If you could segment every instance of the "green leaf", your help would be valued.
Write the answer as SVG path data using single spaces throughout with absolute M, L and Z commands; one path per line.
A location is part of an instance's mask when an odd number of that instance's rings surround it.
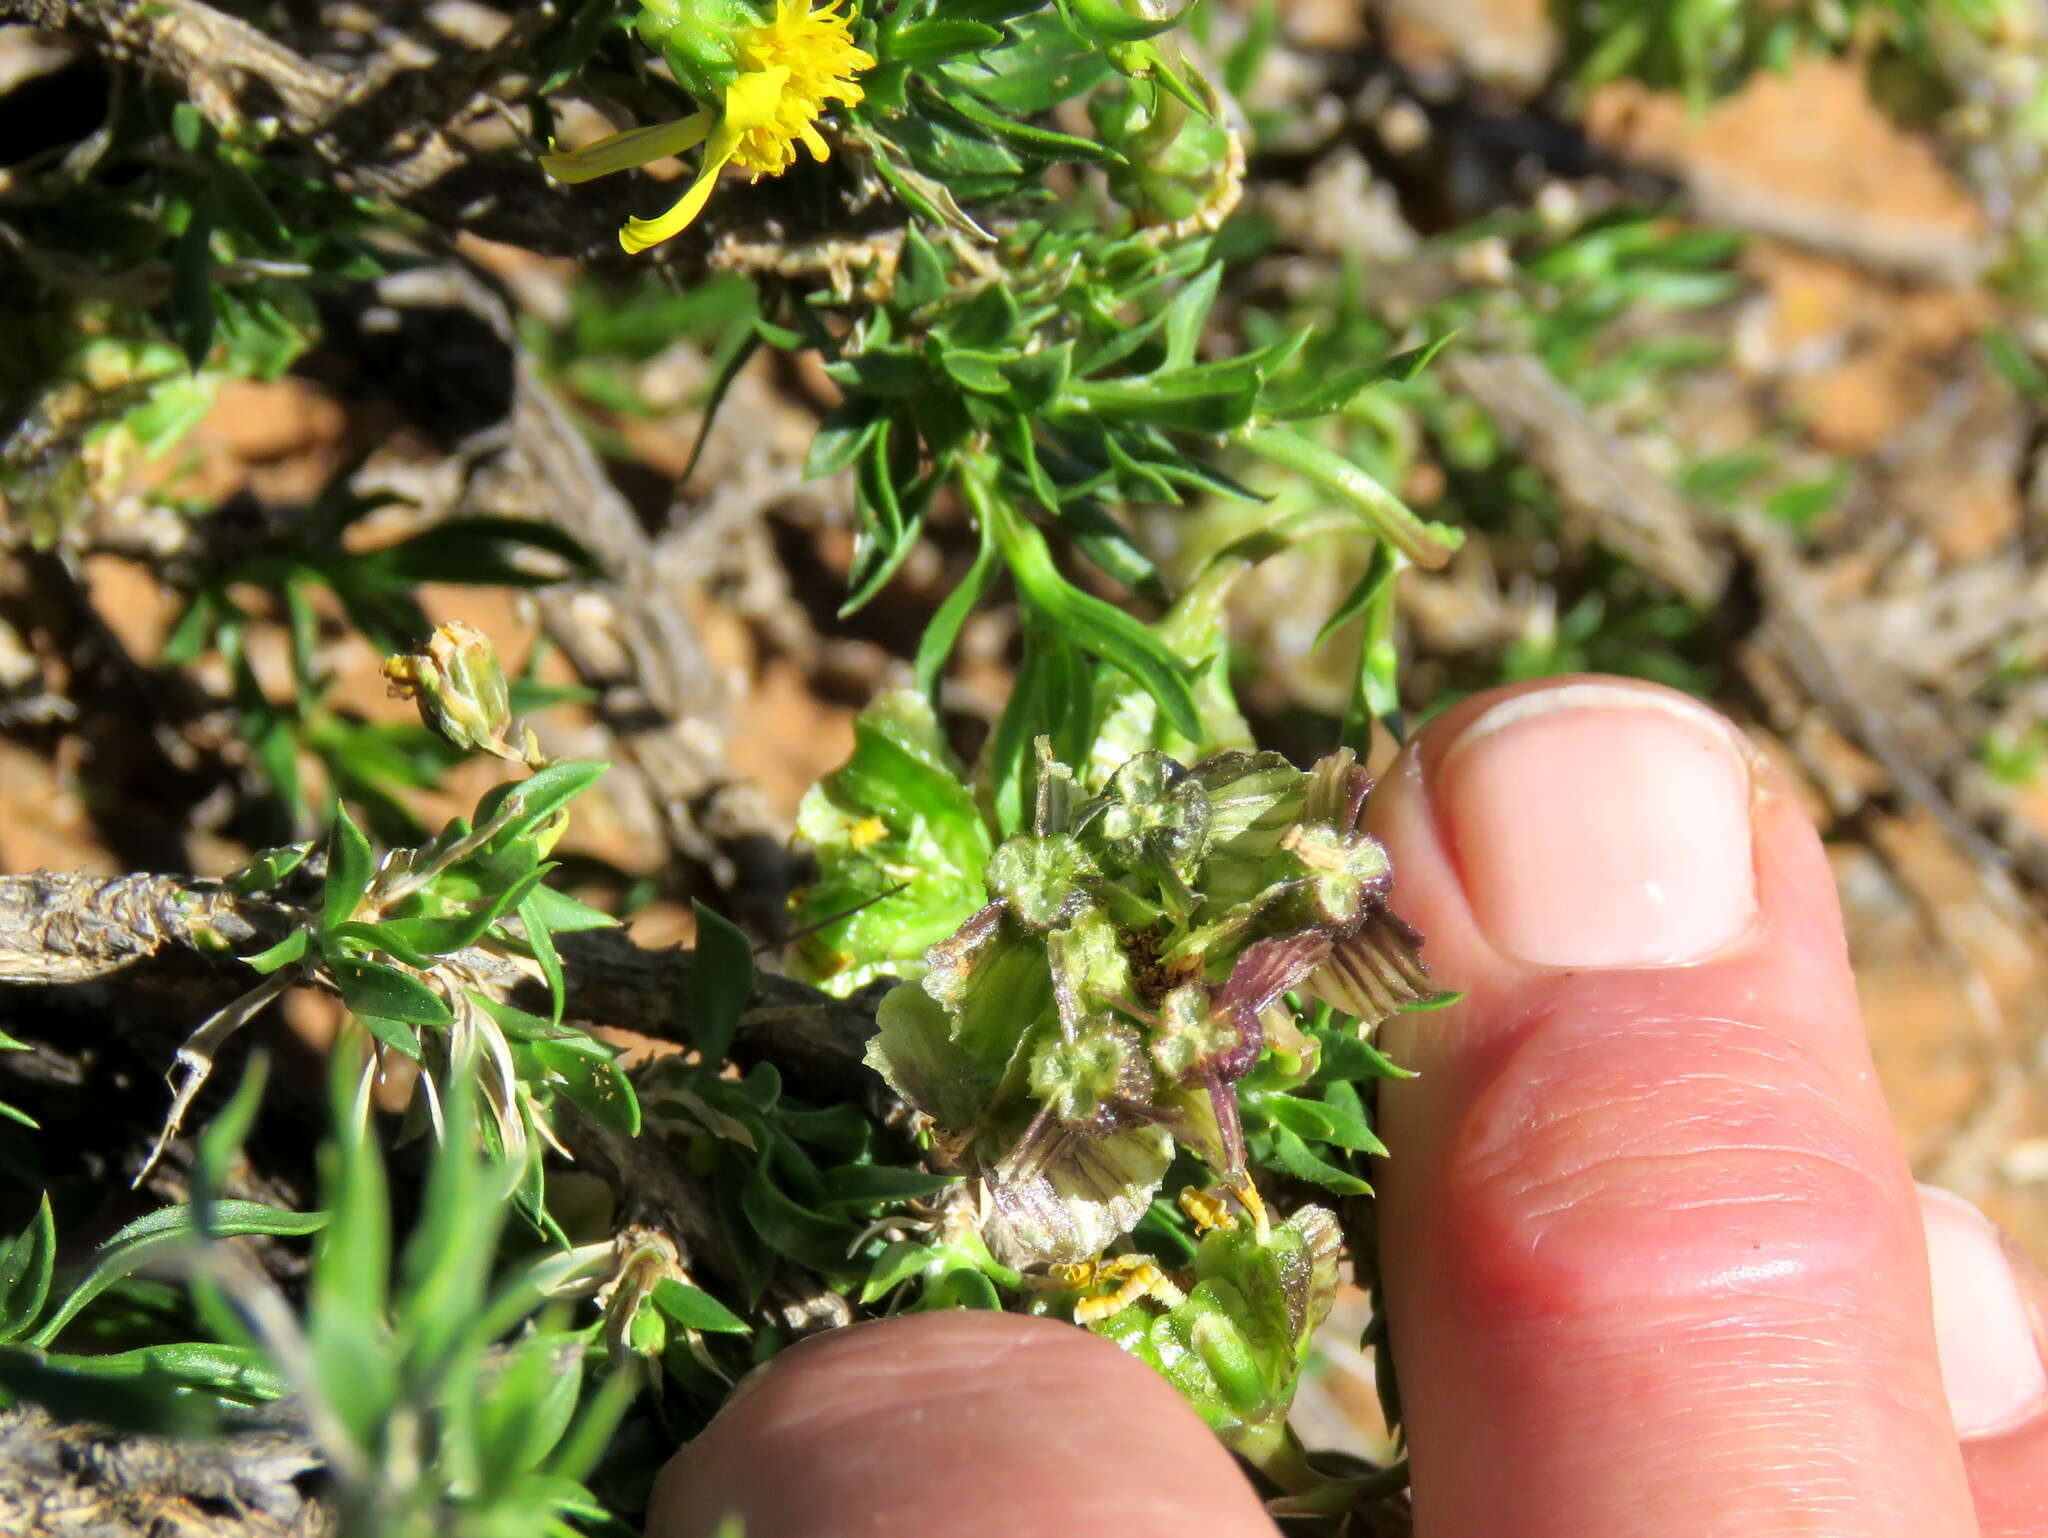
M 898 261 L 892 298 L 896 306 L 904 310 L 914 310 L 933 303 L 944 297 L 949 287 L 946 261 L 914 222 L 906 231 Z
M 559 890 L 542 884 L 534 886 L 523 898 L 524 905 L 541 915 L 546 927 L 554 933 L 574 933 L 618 926 L 618 919 Z
M 204 1436 L 218 1430 L 220 1416 L 213 1406 L 178 1392 L 175 1382 L 114 1380 L 82 1370 L 91 1358 L 57 1363 L 45 1360 L 40 1352 L 17 1346 L 0 1346 L 0 1392 L 12 1400 L 38 1404 L 59 1421 L 86 1422 L 123 1431 L 190 1437 Z
M 425 983 L 386 964 L 350 957 L 328 957 L 326 965 L 350 1011 L 360 1017 L 371 1016 L 421 1025 L 443 1027 L 452 1023 L 453 1014 L 445 1000 Z
M 749 1307 L 758 1306 L 774 1273 L 775 1256 L 744 1210 L 743 1195 L 746 1188 L 741 1181 L 728 1179 L 718 1182 L 713 1188 L 713 1198 L 722 1231 L 730 1247 L 734 1273 Z
M 753 1328 L 708 1292 L 673 1278 L 665 1278 L 657 1282 L 651 1294 L 651 1302 L 674 1322 L 687 1328 L 710 1333 L 752 1334 Z
M 887 543 L 887 536 L 871 540 L 866 529 L 856 539 L 855 580 L 853 589 L 836 613 L 841 619 L 850 617 L 866 607 L 890 582 L 919 543 L 923 530 L 923 522 L 920 516 L 894 536 L 893 544 Z
M 727 350 L 701 406 L 701 422 L 682 470 L 675 476 L 675 484 L 680 487 L 688 483 L 693 476 L 710 437 L 719 409 L 737 378 L 763 344 L 760 334 L 750 328 Z
M 214 219 L 210 200 L 202 198 L 194 206 L 186 225 L 172 249 L 168 307 L 171 332 L 192 371 L 200 370 L 212 349 L 217 317 L 213 287 L 213 263 L 211 249 Z
M 998 562 L 998 552 L 992 536 L 984 529 L 975 559 L 959 585 L 949 594 L 926 626 L 919 643 L 914 666 L 917 688 L 936 703 L 941 677 L 964 623 L 993 581 Z
M 580 1529 L 561 1524 L 549 1538 L 576 1538 L 581 1531 L 610 1534 L 610 1538 L 631 1538 L 634 1531 L 586 1495 L 583 1486 L 613 1443 L 613 1436 L 628 1410 L 632 1408 L 642 1385 L 635 1374 L 614 1370 L 588 1399 L 552 1453 L 545 1472 L 548 1480 L 568 1482 L 575 1498 L 561 1501 L 562 1512 L 584 1524 Z
M 355 1011 L 355 1017 L 377 1041 L 416 1062 L 423 1062 L 423 1050 L 417 1031 L 407 1023 L 375 1014 Z
M 1462 542 L 1463 532 L 1420 519 L 1368 472 L 1344 456 L 1284 428 L 1262 427 L 1243 433 L 1239 441 L 1249 450 L 1331 492 L 1361 515 L 1362 520 L 1412 561 L 1427 570 L 1441 569 Z
M 1072 587 L 1059 575 L 1043 536 L 980 476 L 970 472 L 962 480 L 971 507 L 995 539 L 1017 581 L 1020 594 L 1065 638 L 1130 674 L 1151 694 L 1176 730 L 1191 740 L 1200 740 L 1202 730 L 1188 669 L 1147 626 L 1118 608 Z
M 692 901 L 698 934 L 690 986 L 689 1035 L 708 1065 L 725 1062 L 742 1013 L 753 991 L 754 963 L 751 943 L 737 926 L 699 901 Z
M 908 345 L 870 342 L 862 351 L 846 353 L 824 367 L 824 373 L 856 400 L 863 396 L 878 397 L 884 400 L 914 400 L 929 393 L 928 369 L 921 354 Z
M 808 791 L 798 811 L 798 829 L 817 855 L 820 872 L 794 910 L 801 934 L 789 954 L 792 972 L 841 995 L 881 972 L 912 963 L 985 900 L 979 875 L 990 848 L 990 836 L 963 769 L 950 752 L 929 696 L 902 689 L 879 695 L 855 722 L 854 751 L 843 766 Z
M 1384 558 L 1384 552 L 1392 547 L 1382 546 L 1377 549 L 1367 569 L 1336 607 L 1316 635 L 1313 646 L 1319 648 L 1347 623 L 1365 614 L 1384 589 L 1390 584 L 1398 569 Z
M 198 153 L 207 133 L 207 124 L 204 116 L 195 105 L 188 101 L 179 101 L 172 107 L 171 124 L 173 140 L 179 149 L 188 155 Z
M 814 435 L 807 455 L 803 474 L 808 480 L 830 476 L 847 469 L 865 452 L 886 418 L 872 401 L 853 395 L 827 413 Z
M 531 1490 L 530 1479 L 568 1427 L 583 1389 L 583 1373 L 574 1364 L 579 1340 L 563 1332 L 536 1332 L 525 1337 L 509 1350 L 498 1371 L 483 1380 L 481 1393 L 473 1398 L 475 1458 L 481 1484 L 485 1490 Z
M 1321 1045 L 1320 1061 L 1310 1083 L 1316 1085 L 1346 1082 L 1352 1083 L 1379 1078 L 1416 1078 L 1415 1072 L 1400 1066 L 1374 1046 L 1350 1030 L 1332 1029 L 1314 1032 Z
M 1165 309 L 1163 321 L 1166 352 L 1162 370 L 1180 370 L 1195 365 L 1202 330 L 1219 291 L 1223 270 L 1222 262 L 1212 262 L 1192 281 L 1184 286 Z
M 329 955 L 355 956 L 364 953 L 387 955 L 408 966 L 427 971 L 435 964 L 433 957 L 414 948 L 399 934 L 393 932 L 389 924 L 350 921 L 327 932 L 323 939 L 323 952 Z
M 874 1261 L 862 1286 L 859 1301 L 864 1306 L 871 1305 L 904 1282 L 922 1273 L 926 1267 L 943 1253 L 937 1247 L 910 1240 L 898 1240 L 890 1243 Z
M 2017 391 L 2036 402 L 2048 401 L 2048 372 L 2033 355 L 2029 348 L 2009 331 L 1994 329 L 1983 334 L 1982 341 L 1992 364 Z
M 947 7 L 949 15 L 1006 25 L 1013 41 L 1001 50 L 941 66 L 945 81 L 968 86 L 983 100 L 1001 110 L 1022 116 L 1046 112 L 1065 101 L 1078 99 L 1112 73 L 1112 66 L 1094 39 L 1078 37 L 1063 15 L 1035 0 L 956 0 Z
M 1009 402 L 1021 416 L 1034 417 L 1048 409 L 1068 387 L 1073 375 L 1073 343 L 1071 339 L 1019 356 L 1003 367 L 1009 386 Z
M 938 1175 L 919 1170 L 872 1164 L 842 1165 L 823 1172 L 821 1178 L 823 1193 L 818 1203 L 820 1210 L 831 1211 L 891 1203 L 930 1196 L 954 1184 L 957 1177 Z
M 609 765 L 599 762 L 567 760 L 545 766 L 512 788 L 493 812 L 494 827 L 488 845 L 493 852 L 502 853 L 553 815 L 605 773 Z
M 956 92 L 937 99 L 937 105 L 1025 154 L 1045 160 L 1123 165 L 1127 158 L 1107 144 L 1020 122 L 989 108 L 971 94 Z
M 1164 587 L 1155 564 L 1126 529 L 1095 498 L 1085 498 L 1065 504 L 1058 509 L 1059 522 L 1093 564 L 1121 583 L 1154 597 L 1164 597 Z
M 228 878 L 228 883 L 236 892 L 248 895 L 272 890 L 303 863 L 313 849 L 310 841 L 261 850 Z
M 549 989 L 552 1021 L 559 1025 L 566 1001 L 566 982 L 561 962 L 545 917 L 530 897 L 518 910 L 528 947 L 541 968 Z
M 477 989 L 467 990 L 467 996 L 494 1020 L 509 1040 L 517 1042 L 587 1038 L 587 1033 L 573 1026 L 555 1023 L 495 999 Z
M 183 666 L 195 661 L 208 648 L 220 614 L 223 598 L 212 588 L 202 588 L 195 592 L 167 638 L 160 653 L 160 661 L 167 666 Z
M 1258 1109 L 1275 1125 L 1286 1129 L 1307 1142 L 1317 1142 L 1382 1156 L 1387 1151 L 1373 1131 L 1354 1089 L 1348 1084 L 1331 1085 L 1327 1101 L 1291 1095 L 1270 1095 L 1258 1100 Z
M 329 839 L 327 876 L 323 902 L 323 925 L 330 929 L 353 918 L 374 874 L 374 856 L 370 844 L 344 807 L 337 806 Z
M 32 1345 L 46 1346 L 102 1291 L 165 1253 L 200 1241 L 208 1231 L 216 1237 L 259 1234 L 285 1238 L 318 1232 L 328 1220 L 324 1212 L 300 1213 L 245 1200 L 223 1199 L 209 1204 L 207 1228 L 202 1229 L 195 1206 L 182 1204 L 161 1208 L 125 1226 L 95 1250 L 93 1266 L 31 1338 Z
M 970 392 L 994 396 L 1006 393 L 1010 385 L 1004 370 L 1006 364 L 1014 360 L 1007 354 L 980 349 L 953 347 L 941 352 L 939 361 L 944 373 L 956 384 Z
M 1398 687 L 1399 655 L 1394 636 L 1395 580 L 1408 563 L 1404 557 L 1387 541 L 1379 541 L 1364 573 L 1318 634 L 1315 644 L 1319 648 L 1335 629 L 1353 618 L 1361 619 L 1358 652 L 1340 740 L 1362 752 L 1370 745 L 1371 718 L 1394 722 L 1401 708 Z
M 33 1221 L 0 1254 L 0 1343 L 16 1340 L 28 1331 L 42 1311 L 47 1299 L 53 1272 L 56 1243 L 54 1220 L 48 1196 L 43 1194 Z
M 1457 333 L 1448 330 L 1426 344 L 1389 357 L 1379 362 L 1359 366 L 1315 383 L 1271 409 L 1272 420 L 1288 420 L 1322 416 L 1342 409 L 1364 390 L 1376 384 L 1391 381 L 1405 382 L 1416 378 Z
M 540 864 L 515 880 L 504 882 L 489 899 L 477 902 L 466 912 L 388 920 L 372 925 L 350 926 L 351 930 L 410 965 L 424 969 L 433 964 L 433 958 L 449 955 L 475 944 L 496 920 L 508 911 L 515 911 L 540 889 L 544 877 L 554 866 Z
M 1784 487 L 1774 492 L 1765 499 L 1762 509 L 1769 518 L 1802 534 L 1836 505 L 1850 480 L 1848 465 L 1839 465 L 1819 476 Z
M 628 1138 L 638 1136 L 641 1125 L 641 1109 L 634 1090 L 607 1047 L 605 1056 L 594 1057 L 577 1043 L 560 1039 L 544 1039 L 531 1042 L 529 1049 L 548 1068 L 562 1094 L 602 1125 Z
M 1346 1149 L 1382 1158 L 1389 1151 L 1377 1135 L 1363 1101 L 1356 1088 L 1347 1082 L 1329 1085 L 1323 1096 L 1322 1107 L 1332 1129 L 1327 1140 Z
M 248 966 L 260 973 L 269 974 L 300 960 L 306 955 L 310 941 L 310 932 L 302 928 L 293 931 L 277 943 L 243 959 Z
M 1442 990 L 1427 997 L 1407 1002 L 1400 1006 L 1401 1012 L 1406 1013 L 1430 1012 L 1451 1007 L 1462 1002 L 1467 995 L 1465 990 Z M 1404 1077 L 1415 1077 L 1411 1071 L 1402 1070 L 1395 1076 Z
M 980 22 L 965 20 L 942 19 L 909 26 L 881 35 L 881 63 L 916 66 L 931 64 L 963 53 L 995 47 L 1004 41 L 1004 34 L 998 29 Z
M 885 420 L 861 457 L 857 469 L 857 501 L 864 518 L 857 534 L 851 578 L 852 592 L 837 612 L 842 619 L 859 611 L 881 591 L 916 546 L 922 534 L 921 502 L 917 487 L 911 488 L 911 500 L 918 511 L 906 521 L 904 501 L 897 493 L 898 475 L 891 458 L 891 424 Z
M 191 1186 L 192 1205 L 203 1229 L 209 1237 L 218 1237 L 211 1225 L 212 1213 L 228 1180 L 230 1170 L 240 1156 L 255 1123 L 269 1078 L 271 1060 L 267 1051 L 259 1048 L 250 1054 L 246 1068 L 230 1099 L 199 1134 Z
M 502 516 L 465 516 L 442 520 L 395 544 L 361 554 L 348 563 L 355 581 L 381 586 L 409 587 L 426 582 L 445 582 L 466 585 L 501 585 L 527 588 L 546 585 L 567 576 L 588 577 L 602 574 L 588 551 L 574 536 L 554 525 L 533 520 Z M 568 570 L 560 575 L 537 569 L 521 555 L 536 550 L 556 557 Z
M 777 325 L 758 316 L 752 322 L 754 331 L 768 344 L 786 352 L 800 352 L 812 347 L 813 343 L 798 331 Z
M 51 1356 L 49 1365 L 101 1380 L 143 1380 L 186 1389 L 198 1389 L 237 1402 L 260 1403 L 285 1397 L 293 1385 L 257 1347 L 203 1342 L 185 1342 L 147 1346 L 113 1354 Z
M 1220 434 L 1237 432 L 1250 420 L 1261 386 L 1256 372 L 1241 359 L 1230 359 L 1225 366 L 1204 365 L 1132 379 L 1079 380 L 1072 384 L 1061 410 L 1068 416 L 1086 413 L 1111 421 L 1140 421 L 1187 433 Z
M 981 190 L 1014 183 L 1024 169 L 1024 162 L 993 135 L 960 116 L 934 108 L 906 114 L 891 123 L 890 143 L 910 159 L 918 172 L 930 180 L 932 188 L 970 200 Z M 926 215 L 935 222 L 952 222 L 940 216 Z
M 1064 0 L 1086 29 L 1109 41 L 1137 42 L 1161 35 L 1176 26 L 1191 7 L 1185 6 L 1170 17 L 1156 18 L 1136 13 L 1117 4 L 1115 0 Z
M 955 1308 L 988 1311 L 1001 1311 L 1001 1299 L 992 1282 L 981 1272 L 964 1267 L 956 1267 L 945 1272 L 928 1286 L 919 1306 L 923 1309 Z
M 850 1224 L 829 1219 L 798 1204 L 775 1184 L 768 1160 L 760 1160 L 742 1195 L 742 1210 L 755 1231 L 775 1253 L 830 1278 L 846 1276 L 854 1263 L 849 1261 L 849 1251 L 860 1230 Z
M 589 61 L 618 15 L 613 0 L 584 0 L 557 18 L 533 43 L 534 62 L 543 75 L 533 90 L 536 99 L 553 95 L 575 77 Z
M 1275 1125 L 1286 1128 L 1306 1140 L 1328 1142 L 1334 1131 L 1334 1123 L 1317 1101 L 1282 1094 L 1263 1097 L 1257 1103 L 1259 1110 Z
M 1275 1127 L 1270 1140 L 1271 1162 L 1284 1172 L 1323 1187 L 1339 1195 L 1370 1195 L 1372 1190 L 1369 1184 L 1314 1153 L 1300 1136 L 1285 1127 Z

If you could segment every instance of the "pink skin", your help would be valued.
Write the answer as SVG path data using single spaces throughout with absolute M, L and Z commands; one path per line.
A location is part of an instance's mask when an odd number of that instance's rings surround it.
M 1917 1195 L 1870 1068 L 1826 859 L 1789 791 L 1705 713 L 1647 685 L 1580 680 L 1596 689 L 1562 698 L 1558 681 L 1480 696 L 1432 723 L 1371 798 L 1367 821 L 1395 856 L 1397 910 L 1425 934 L 1438 979 L 1469 994 L 1455 1009 L 1390 1022 L 1386 1043 L 1422 1075 L 1383 1094 L 1382 1247 L 1412 1449 L 1421 1538 L 1626 1538 L 1823 1534 L 1830 1538 L 2048 1538 L 2048 1282 L 2005 1259 L 1994 1231 L 1954 1197 Z M 751 1538 L 821 1534 L 1114 1532 L 1118 1538 L 1231 1538 L 1273 1532 L 1227 1457 L 1165 1385 L 1105 1343 L 1065 1326 L 1005 1316 L 940 1315 L 862 1327 L 785 1352 L 663 1475 L 649 1519 L 649 1538 L 705 1538 L 734 1510 Z
M 1128 1538 L 1270 1538 L 1275 1530 L 1229 1456 L 1163 1378 L 1101 1339 L 1056 1320 L 953 1311 L 857 1326 L 796 1345 L 745 1386 L 708 1429 L 667 1467 L 653 1494 L 649 1538 L 715 1538 L 723 1513 L 738 1513 L 746 1538 L 943 1538 L 1051 1538 L 1072 1533 Z

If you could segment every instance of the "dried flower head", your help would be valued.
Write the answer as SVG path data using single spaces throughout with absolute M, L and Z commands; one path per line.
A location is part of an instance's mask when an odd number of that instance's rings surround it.
M 883 1002 L 869 1060 L 906 1099 L 933 1118 L 950 1157 L 985 1181 L 995 1216 L 990 1243 L 1010 1263 L 1084 1263 L 1132 1227 L 1150 1204 L 1178 1144 L 1197 1154 L 1266 1226 L 1249 1171 L 1237 1090 L 1277 1034 L 1288 1046 L 1267 1071 L 1304 1082 L 1315 1067 L 1315 1047 L 1299 1033 L 1284 995 L 1298 988 L 1372 1022 L 1431 991 L 1411 934 L 1385 907 L 1392 880 L 1387 852 L 1358 825 L 1369 781 L 1347 750 L 1302 773 L 1272 753 L 1228 752 L 1186 766 L 1157 751 L 1139 751 L 1108 773 L 1092 797 L 1042 748 L 1036 824 L 997 849 L 985 867 L 988 902 L 926 954 L 922 980 L 898 986 Z

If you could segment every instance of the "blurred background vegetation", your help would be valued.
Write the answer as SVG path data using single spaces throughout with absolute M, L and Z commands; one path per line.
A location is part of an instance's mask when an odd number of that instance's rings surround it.
M 618 918 L 640 947 L 761 948 L 764 972 L 806 876 L 798 799 L 854 747 L 854 717 L 878 690 L 924 684 L 959 754 L 1024 751 L 1006 707 L 1043 683 L 1063 635 L 1170 694 L 1149 647 L 1100 616 L 1110 605 L 1143 618 L 1251 533 L 1291 541 L 1232 591 L 1228 672 L 1261 743 L 1301 764 L 1346 736 L 1384 763 L 1398 734 L 1463 694 L 1503 680 L 1602 670 L 1692 691 L 1731 714 L 1791 774 L 1820 822 L 1839 878 L 1878 1065 L 1918 1174 L 1970 1195 L 2048 1260 L 2048 7 L 2041 0 L 1199 0 L 1156 45 L 1140 11 L 1075 3 L 877 7 L 890 32 L 881 85 L 829 166 L 722 190 L 677 242 L 636 261 L 613 234 L 663 196 L 644 177 L 561 188 L 532 168 L 549 136 L 586 141 L 675 114 L 674 82 L 649 69 L 612 3 L 0 0 L 0 873 L 229 878 L 263 849 L 323 838 L 337 806 L 383 848 L 419 844 L 505 777 L 390 698 L 379 664 L 463 620 L 494 640 L 545 759 L 612 764 L 558 841 L 552 886 Z M 160 1042 L 156 1070 L 221 991 L 172 969 L 83 991 L 51 958 L 50 897 L 20 886 L 0 910 L 0 1337 L 43 1344 L 50 1269 L 75 1277 L 91 1250 L 160 1203 L 245 1242 L 294 1297 L 350 1284 L 286 1243 L 307 1231 L 266 1212 L 377 1186 L 369 1207 L 334 1207 L 421 1256 L 481 1245 L 447 1192 L 496 1177 L 418 1149 L 187 1137 L 130 1200 L 165 1094 L 142 1060 L 78 1033 L 101 1016 Z M 696 1397 L 620 1432 L 626 1452 L 594 1459 L 617 1408 L 513 1395 L 529 1422 L 462 1429 L 471 1506 L 602 1529 L 630 1519 L 655 1455 L 717 1399 L 746 1327 L 707 1291 L 662 1292 L 655 1355 Z M 654 1090 L 838 1177 L 837 1222 L 915 1193 L 844 1173 L 884 1163 L 829 1107 L 677 1080 L 678 1032 L 600 999 L 588 1019 Z M 336 1410 L 359 1434 L 394 1407 L 584 1347 L 562 1320 L 489 1363 L 402 1284 L 374 1327 L 415 1343 L 395 1380 Z M 1387 1450 L 1349 1295 L 1300 1406 L 1309 1440 Z M 343 1002 L 310 986 L 266 996 L 255 1034 L 321 1105 L 319 1054 Z M 1158 74 L 1107 47 L 1176 49 L 1226 134 L 1191 159 L 1160 151 Z M 1088 38 L 1089 77 L 960 83 L 988 37 Z M 163 1338 L 184 1291 L 140 1276 L 77 1353 Z M 963 486 L 1057 509 L 1042 566 L 1031 545 L 985 554 L 986 509 Z M 610 1231 L 620 1178 L 556 1176 L 566 1238 Z M 1021 337 L 1050 315 L 1082 339 L 1055 388 Z M 1327 523 L 1333 460 L 1365 476 L 1350 524 Z M 1271 421 L 1319 454 L 1321 479 L 1260 444 Z M 1112 356 L 1119 315 L 1158 326 L 1150 353 Z M 539 1014 L 505 1029 L 535 1061 L 558 1049 Z M 601 1109 L 606 1089 L 556 1064 L 561 1093 Z M 506 1325 L 567 1284 L 525 1277 Z M 675 1275 L 638 1256 L 638 1303 Z

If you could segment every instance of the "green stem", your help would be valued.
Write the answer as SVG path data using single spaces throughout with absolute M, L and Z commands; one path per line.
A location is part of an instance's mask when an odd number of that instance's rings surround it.
M 1277 466 L 1303 476 L 1338 497 L 1363 516 L 1371 527 L 1418 566 L 1432 570 L 1443 568 L 1460 542 L 1458 532 L 1420 519 L 1374 477 L 1342 455 L 1284 428 L 1256 425 L 1245 430 L 1238 439 L 1242 446 Z
M 1314 1468 L 1290 1429 L 1279 1438 L 1254 1451 L 1237 1449 L 1285 1494 L 1268 1505 L 1275 1516 L 1341 1515 L 1366 1501 L 1398 1493 L 1409 1484 L 1409 1467 L 1405 1457 L 1365 1477 L 1345 1478 L 1326 1474 Z

